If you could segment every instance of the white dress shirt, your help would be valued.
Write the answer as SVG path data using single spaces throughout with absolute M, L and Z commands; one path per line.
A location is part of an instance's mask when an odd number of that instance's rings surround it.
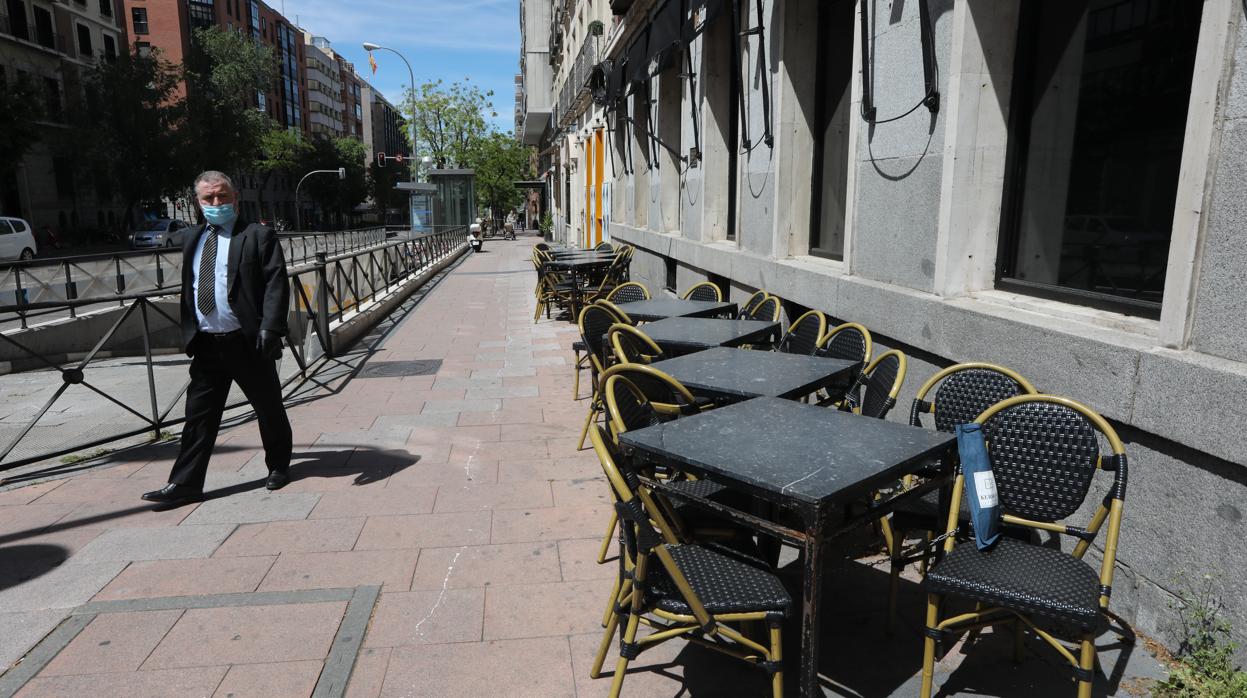
M 215 310 L 207 315 L 203 314 L 197 303 L 193 303 L 198 321 L 198 326 L 201 331 L 215 333 L 224 333 L 240 329 L 240 323 L 232 311 L 228 297 L 228 260 L 234 222 L 226 226 L 217 226 L 217 246 L 215 262 L 214 282 Z M 193 286 L 194 298 L 198 298 L 200 283 L 200 260 L 209 231 L 205 228 L 204 232 L 199 238 L 193 258 Z

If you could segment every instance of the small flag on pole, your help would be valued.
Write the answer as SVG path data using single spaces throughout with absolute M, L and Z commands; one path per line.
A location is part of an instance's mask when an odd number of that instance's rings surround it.
M 375 76 L 378 66 L 376 60 L 372 53 L 370 51 L 369 56 L 369 62 L 372 72 Z

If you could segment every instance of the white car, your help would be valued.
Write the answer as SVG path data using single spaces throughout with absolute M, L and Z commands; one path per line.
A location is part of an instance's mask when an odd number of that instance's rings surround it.
M 34 258 L 38 251 L 37 245 L 31 228 L 28 222 L 20 218 L 0 217 L 0 260 L 29 260 Z
M 135 249 L 165 248 L 182 247 L 186 233 L 189 229 L 189 225 L 181 220 L 163 219 L 143 222 L 138 226 L 130 237 L 130 246 Z

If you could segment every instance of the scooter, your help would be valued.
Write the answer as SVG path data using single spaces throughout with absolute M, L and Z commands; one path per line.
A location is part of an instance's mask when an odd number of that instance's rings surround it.
M 483 247 L 483 240 L 479 237 L 480 227 L 478 224 L 472 224 L 469 229 L 468 241 L 470 246 L 474 253 L 478 253 L 482 251 Z

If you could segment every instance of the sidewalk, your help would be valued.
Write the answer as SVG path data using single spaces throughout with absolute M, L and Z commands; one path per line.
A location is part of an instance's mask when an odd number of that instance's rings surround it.
M 422 299 L 352 379 L 336 391 L 290 408 L 295 440 L 294 482 L 276 493 L 263 490 L 265 471 L 257 429 L 249 422 L 222 432 L 210 473 L 208 502 L 155 512 L 137 498 L 164 483 L 177 442 L 121 452 L 105 466 L 66 478 L 0 491 L 0 669 L 0 696 L 22 685 L 19 696 L 307 696 L 312 694 L 360 696 L 606 696 L 611 680 L 587 678 L 615 567 L 594 562 L 611 506 L 593 451 L 574 449 L 588 402 L 571 400 L 574 325 L 556 321 L 533 322 L 533 273 L 528 257 L 534 236 L 515 241 L 487 240 L 484 253 L 469 256 Z M 901 629 L 890 639 L 881 630 L 887 568 L 846 562 L 825 598 L 831 614 L 824 669 L 848 695 L 915 695 L 921 654 L 921 594 L 915 584 L 906 584 Z M 766 676 L 711 652 L 675 641 L 642 656 L 624 683 L 624 695 L 766 695 Z M 977 651 L 946 688 L 995 695 L 1074 695 L 1058 657 L 1033 646 L 1021 667 L 1007 662 L 1011 641 L 987 633 L 979 640 L 1000 648 Z M 1154 662 L 1138 647 L 1112 684 L 1123 696 L 1139 675 L 1155 675 Z M 955 649 L 939 667 L 941 683 L 962 658 Z M 1106 650 L 1101 658 L 1110 673 L 1120 653 Z

